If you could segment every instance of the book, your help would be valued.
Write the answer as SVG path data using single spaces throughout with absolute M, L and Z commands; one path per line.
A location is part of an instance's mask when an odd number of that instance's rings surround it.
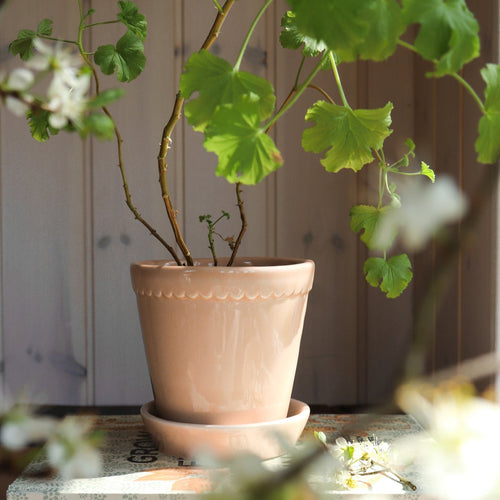
M 50 500 L 77 499 L 114 500 L 119 498 L 128 499 L 165 499 L 172 500 L 194 498 L 210 490 L 212 486 L 212 471 L 199 466 L 195 462 L 165 455 L 159 451 L 150 435 L 146 430 L 139 415 L 96 416 L 96 426 L 106 433 L 102 451 L 103 469 L 100 476 L 96 478 L 64 480 L 56 476 L 45 476 L 46 464 L 42 456 L 33 460 L 24 472 L 8 487 L 7 500 Z M 312 414 L 309 419 L 298 446 L 314 436 L 315 431 L 324 433 L 328 440 L 340 435 L 352 435 L 353 430 L 357 438 L 363 439 L 375 436 L 380 441 L 391 443 L 398 439 L 421 431 L 421 427 L 412 417 L 405 415 L 383 415 L 375 417 L 357 414 Z M 390 480 L 383 474 L 369 476 L 366 492 L 385 494 L 384 498 L 419 498 L 419 493 L 402 488 L 400 484 Z M 327 484 L 329 479 L 324 473 L 311 475 L 310 482 L 312 488 L 318 487 L 324 494 L 337 498 L 352 498 L 355 494 L 363 495 L 364 491 L 342 492 Z M 410 467 L 403 471 L 405 478 L 418 485 L 418 473 Z M 283 457 L 265 461 L 269 469 L 285 467 Z

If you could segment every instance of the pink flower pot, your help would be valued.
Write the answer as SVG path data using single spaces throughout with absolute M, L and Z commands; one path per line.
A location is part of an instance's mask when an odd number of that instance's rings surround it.
M 168 261 L 148 261 L 131 264 L 133 288 L 136 294 L 144 342 L 153 388 L 157 415 L 165 420 L 188 423 L 226 425 L 256 423 L 282 419 L 287 416 L 298 357 L 308 294 L 312 286 L 314 271 L 314 262 L 306 260 L 271 258 L 240 258 L 232 268 L 221 265 L 214 267 L 209 259 L 199 259 L 194 267 L 180 266 Z

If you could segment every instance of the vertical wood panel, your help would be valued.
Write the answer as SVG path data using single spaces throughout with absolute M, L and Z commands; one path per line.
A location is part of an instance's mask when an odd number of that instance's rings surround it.
M 495 265 L 498 224 L 496 217 L 495 193 L 493 191 L 485 201 L 485 208 L 474 230 L 474 235 L 469 247 L 465 249 L 461 264 L 462 291 L 461 298 L 461 319 L 462 325 L 460 342 L 461 352 L 461 359 L 467 359 L 495 350 L 495 291 L 498 278 L 495 274 Z M 490 62 L 498 62 L 498 15 L 499 5 L 498 0 L 471 3 L 470 6 L 477 18 L 481 27 L 481 38 L 482 54 L 481 58 L 467 66 L 464 71 L 464 75 L 483 96 L 484 83 L 477 70 Z M 464 160 L 463 177 L 464 186 L 469 196 L 477 190 L 481 178 L 486 175 L 491 185 L 495 186 L 494 176 L 498 176 L 498 165 L 482 165 L 477 162 L 474 150 L 474 142 L 477 136 L 477 127 L 479 112 L 476 105 L 469 96 L 465 96 L 463 107 L 464 136 L 463 141 L 463 156 Z
M 86 402 L 86 302 L 84 209 L 85 195 L 83 148 L 79 138 L 62 133 L 44 145 L 35 143 L 31 138 L 25 122 L 2 109 L 2 134 L 0 147 L 2 172 L 1 187 L 3 241 L 2 256 L 3 316 L 5 378 L 6 390 L 11 394 L 27 388 L 40 402 L 75 404 Z M 43 3 L 23 2 L 11 2 L 5 8 L 0 19 L 0 44 L 4 60 L 9 41 L 15 38 L 20 28 L 34 28 L 43 17 L 53 17 L 56 30 L 63 36 L 68 36 L 78 25 L 78 14 L 68 2 L 52 0 Z
M 218 159 L 214 154 L 206 152 L 203 147 L 203 134 L 194 131 L 186 124 L 185 128 L 184 161 L 185 188 L 184 209 L 187 241 L 194 256 L 209 256 L 207 232 L 204 226 L 198 220 L 199 215 L 210 214 L 216 219 L 223 209 L 231 214 L 231 219 L 220 223 L 217 228 L 225 237 L 238 234 L 240 227 L 234 186 L 222 178 L 217 178 L 214 174 Z M 270 202 L 267 192 L 267 180 L 257 186 L 242 186 L 243 196 L 248 223 L 248 229 L 238 255 L 262 255 L 266 253 L 267 220 Z M 219 38 L 211 48 L 211 52 L 228 60 L 231 64 L 235 62 L 250 22 L 255 16 L 262 5 L 262 2 L 236 2 L 222 28 Z M 183 4 L 184 12 L 184 46 L 187 52 L 185 58 L 193 51 L 198 50 L 208 33 L 217 12 L 212 2 L 199 2 L 199 0 L 185 0 Z M 241 69 L 266 77 L 268 72 L 267 61 L 267 50 L 268 42 L 266 37 L 265 22 L 261 22 L 254 33 L 243 61 Z M 218 255 L 229 255 L 230 251 L 225 243 L 216 240 Z
M 0 108 L 1 256 L 2 327 L 0 334 L 0 382 L 11 393 L 27 385 L 49 403 L 138 404 L 152 398 L 135 303 L 128 272 L 130 261 L 169 256 L 126 209 L 117 166 L 116 144 L 93 141 L 83 145 L 78 137 L 61 134 L 42 146 L 31 139 L 24 122 Z M 399 300 L 389 300 L 366 284 L 361 267 L 368 253 L 350 229 L 348 214 L 352 204 L 368 202 L 374 193 L 374 169 L 366 167 L 360 176 L 350 171 L 329 175 L 319 163 L 320 156 L 304 152 L 300 146 L 306 108 L 321 96 L 310 89 L 272 132 L 285 160 L 284 166 L 260 186 L 243 188 L 250 227 L 241 254 L 274 254 L 312 258 L 317 266 L 315 284 L 310 297 L 294 396 L 314 404 L 364 404 L 378 402 L 390 389 L 409 340 L 415 305 L 421 296 L 426 275 L 433 272 L 436 257 L 432 249 L 416 256 L 415 283 Z M 134 202 L 141 213 L 172 240 L 159 191 L 156 157 L 162 128 L 170 115 L 181 69 L 186 57 L 201 44 L 216 12 L 210 0 L 138 0 L 139 9 L 146 14 L 150 31 L 146 42 L 147 67 L 139 80 L 125 85 L 126 98 L 110 107 L 123 135 L 128 179 Z M 398 131 L 388 141 L 389 156 L 400 154 L 402 141 L 408 136 L 415 138 L 419 159 L 431 163 L 439 176 L 448 171 L 461 181 L 468 194 L 474 191 L 479 173 L 491 168 L 476 164 L 473 150 L 478 112 L 452 79 L 429 80 L 423 77 L 428 65 L 399 52 L 384 64 L 341 64 L 340 69 L 348 99 L 354 107 L 380 107 L 390 98 L 394 103 L 393 128 Z M 493 349 L 496 224 L 495 206 L 490 205 L 481 219 L 472 245 L 455 267 L 453 285 L 440 312 L 434 317 L 431 365 L 436 369 Z M 208 255 L 206 232 L 198 221 L 199 214 L 231 210 L 232 218 L 222 230 L 226 235 L 239 231 L 233 186 L 213 176 L 217 158 L 203 149 L 202 136 L 180 122 L 169 155 L 169 185 L 193 255 Z M 294 79 L 299 56 L 276 46 L 280 19 L 288 4 L 281 0 L 269 12 L 253 38 L 243 67 L 273 79 L 280 105 Z M 34 27 L 42 17 L 53 17 L 64 35 L 76 28 L 75 3 L 67 0 L 11 1 L 0 18 L 0 64 L 5 65 L 7 45 L 21 27 Z M 249 22 L 263 2 L 239 0 L 212 51 L 234 61 Z M 486 60 L 497 61 L 498 0 L 469 3 L 481 20 Z M 96 21 L 116 17 L 116 2 L 94 2 Z M 339 99 L 331 75 L 325 72 L 317 80 L 335 99 Z M 98 28 L 91 46 L 117 41 Z M 478 68 L 476 62 L 465 70 L 466 77 Z M 103 77 L 104 87 L 116 84 Z M 473 85 L 482 89 L 482 82 L 476 78 Z M 122 26 L 116 26 L 116 34 L 124 33 Z
M 116 144 L 94 142 L 92 159 L 93 177 L 93 256 L 95 291 L 95 400 L 97 404 L 135 404 L 148 401 L 152 397 L 136 307 L 129 276 L 129 266 L 132 261 L 154 258 L 169 258 L 166 252 L 128 210 L 124 202 L 124 196 L 117 166 Z M 145 43 L 146 68 L 141 77 L 125 85 L 126 96 L 110 107 L 122 135 L 126 171 L 133 201 L 141 214 L 161 232 L 171 239 L 159 189 L 156 157 L 158 153 L 162 129 L 168 119 L 175 96 L 175 71 L 174 50 L 177 43 L 174 24 L 176 4 L 171 0 L 159 3 L 153 0 L 140 0 L 139 5 L 140 11 L 145 14 L 148 21 L 148 36 Z M 101 20 L 116 17 L 116 2 L 98 2 L 96 10 Z M 112 41 L 96 31 L 95 46 Z M 175 187 L 175 169 L 169 170 L 169 182 Z M 101 78 L 105 86 L 118 86 L 107 78 Z M 114 32 L 119 37 L 125 31 L 121 25 Z
M 356 181 L 351 172 L 342 172 L 335 175 L 327 173 L 319 162 L 321 156 L 303 152 L 301 145 L 302 130 L 312 125 L 304 122 L 305 110 L 321 97 L 316 91 L 307 90 L 296 105 L 276 127 L 277 142 L 286 162 L 277 175 L 277 218 L 276 233 L 278 254 L 312 258 L 316 264 L 315 282 L 310 295 L 295 386 L 294 395 L 312 403 L 330 404 L 337 403 L 352 404 L 356 402 L 356 333 L 357 329 L 356 296 L 356 236 L 350 231 L 348 214 L 356 195 Z M 279 49 L 277 53 L 277 89 L 279 102 L 285 99 L 293 84 L 300 59 L 300 54 Z M 342 65 L 340 69 L 348 93 L 355 99 L 356 78 L 355 65 Z M 323 72 L 316 81 L 337 100 L 338 94 L 330 72 Z
M 412 284 L 397 299 L 389 299 L 378 289 L 374 289 L 366 283 L 364 277 L 360 275 L 362 282 L 361 286 L 367 288 L 365 308 L 359 310 L 359 315 L 366 315 L 366 347 L 358 361 L 359 365 L 364 371 L 366 392 L 363 396 L 362 402 L 372 404 L 379 403 L 390 397 L 398 379 L 411 334 L 413 288 Z M 414 96 L 413 79 L 413 59 L 406 49 L 399 48 L 396 53 L 384 62 L 368 64 L 366 79 L 364 83 L 367 87 L 367 107 L 372 108 L 381 108 L 391 101 L 394 107 L 391 116 L 393 133 L 385 142 L 384 152 L 388 162 L 397 161 L 408 150 L 403 141 L 414 136 L 413 100 Z M 357 203 L 369 202 L 376 205 L 378 200 L 378 169 L 375 163 L 365 167 L 370 188 L 369 197 Z M 388 256 L 395 255 L 405 250 L 395 247 Z M 412 170 L 419 166 L 418 162 L 408 168 Z M 394 178 L 395 182 L 400 183 L 401 178 Z

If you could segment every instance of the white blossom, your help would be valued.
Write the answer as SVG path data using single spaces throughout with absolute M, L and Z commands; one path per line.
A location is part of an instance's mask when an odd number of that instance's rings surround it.
M 52 81 L 47 92 L 48 101 L 44 108 L 52 112 L 49 118 L 49 123 L 56 128 L 62 128 L 70 121 L 77 124 L 79 123 L 86 107 L 87 101 L 86 95 L 90 85 L 90 76 L 87 74 L 80 75 L 75 79 L 72 87 L 68 87 L 65 81 L 55 73 Z
M 34 415 L 29 407 L 25 405 L 16 405 L 4 411 L 2 418 L 2 424 L 0 428 L 0 444 L 7 449 L 16 450 L 22 449 L 32 443 L 38 443 L 45 442 L 52 434 L 56 425 L 56 421 L 50 417 Z
M 446 176 L 441 176 L 432 184 L 422 180 L 417 180 L 401 185 L 401 206 L 393 208 L 383 215 L 374 236 L 375 246 L 382 248 L 387 248 L 393 240 L 395 235 L 399 232 L 402 243 L 410 250 L 421 250 L 432 236 L 446 224 L 458 221 L 464 214 L 467 208 L 467 203 L 465 198 L 451 178 Z
M 422 419 L 426 432 L 416 437 L 406 439 L 398 445 L 402 456 L 409 460 L 414 460 L 422 476 L 422 485 L 431 485 L 433 498 L 441 500 L 491 500 L 500 498 L 500 462 L 497 457 L 500 446 L 500 406 L 478 397 L 467 397 L 462 394 L 458 396 L 452 392 L 443 393 L 434 400 L 430 401 L 414 389 L 406 388 L 400 401 L 405 410 Z
M 38 38 L 35 38 L 33 43 L 37 53 L 26 63 L 29 68 L 39 71 L 52 71 L 69 87 L 74 86 L 84 64 L 84 62 L 81 56 L 60 43 L 49 45 L 45 43 Z
M 75 417 L 67 417 L 59 423 L 57 430 L 50 439 L 47 445 L 47 455 L 49 463 L 58 470 L 62 478 L 93 477 L 99 475 L 102 465 L 102 459 L 99 451 L 89 437 L 92 424 L 92 420 Z
M 33 85 L 34 81 L 34 75 L 29 69 L 25 68 L 17 68 L 10 72 L 5 82 L 6 88 L 10 90 L 24 91 L 28 89 Z

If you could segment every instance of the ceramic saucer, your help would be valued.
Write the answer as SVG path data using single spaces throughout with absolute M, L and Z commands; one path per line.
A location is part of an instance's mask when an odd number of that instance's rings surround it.
M 227 458 L 239 452 L 250 452 L 264 459 L 276 457 L 284 453 L 287 446 L 294 445 L 299 438 L 309 417 L 310 409 L 306 403 L 291 399 L 287 418 L 259 423 L 232 425 L 207 425 L 184 423 L 166 420 L 156 416 L 154 401 L 148 402 L 141 407 L 141 415 L 146 428 L 158 445 L 160 451 L 170 455 L 187 459 L 195 458 L 200 451 L 208 450 L 219 458 Z

